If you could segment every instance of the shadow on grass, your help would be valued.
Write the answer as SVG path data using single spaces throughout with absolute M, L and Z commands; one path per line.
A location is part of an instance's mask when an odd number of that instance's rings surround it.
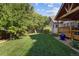
M 34 41 L 33 46 L 29 51 L 28 54 L 25 55 L 32 56 L 57 56 L 55 55 L 60 56 L 66 55 L 64 56 L 69 55 L 79 55 L 79 54 L 68 47 L 66 46 L 62 43 L 61 43 L 54 38 L 53 37 L 52 35 L 48 34 L 37 34 L 33 35 L 30 35 L 30 36 L 33 40 Z

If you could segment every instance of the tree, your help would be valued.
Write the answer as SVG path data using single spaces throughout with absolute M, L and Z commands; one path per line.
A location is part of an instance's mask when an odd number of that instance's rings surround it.
M 13 38 L 19 38 L 22 34 L 23 36 L 25 32 L 28 31 L 29 33 L 29 31 L 33 32 L 37 31 L 35 32 L 42 30 L 45 25 L 45 20 L 46 22 L 47 18 L 46 16 L 42 16 L 35 12 L 34 13 L 34 9 L 32 5 L 27 3 L 21 3 L 15 4 L 17 3 L 11 4 L 6 4 L 8 3 L 4 4 L 0 4 L 0 34 L 4 39 L 4 36 L 12 39 Z M 6 32 L 6 36 L 5 34 Z
M 15 35 L 19 33 L 22 34 L 24 30 L 28 27 L 26 27 L 24 28 L 24 26 L 26 26 L 26 23 L 25 23 L 28 18 L 27 17 L 28 14 L 31 14 L 33 12 L 33 7 L 31 6 L 31 4 L 0 4 L 0 30 L 5 31 L 6 33 L 9 33 L 10 35 L 16 34 Z M 15 33 L 17 33 L 15 34 Z M 1 33 L 2 34 L 2 33 Z
M 45 21 L 46 23 L 47 17 L 46 16 L 42 16 L 34 12 L 32 16 L 31 15 L 32 18 L 30 22 L 28 22 L 29 24 L 28 28 L 32 30 L 33 32 L 37 32 L 42 31 L 44 26 L 45 26 Z

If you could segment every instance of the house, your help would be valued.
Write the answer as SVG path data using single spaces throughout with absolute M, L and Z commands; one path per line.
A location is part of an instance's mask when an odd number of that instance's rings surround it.
M 61 33 L 62 29 L 61 28 L 66 27 L 69 27 L 72 22 L 72 25 L 76 23 L 73 21 L 63 21 L 65 22 L 61 21 L 57 22 L 57 21 L 53 19 L 55 18 L 50 17 L 51 19 L 50 26 L 51 24 L 51 29 L 53 34 L 58 34 L 59 31 L 58 30 L 59 27 L 60 29 L 59 29 Z
M 58 33 L 60 34 L 62 31 L 66 36 L 67 37 L 73 39 L 79 40 L 79 3 L 63 3 L 60 8 L 55 18 L 54 19 L 58 24 Z M 63 27 L 60 27 L 59 22 L 60 24 L 59 20 L 60 21 L 64 22 L 62 23 Z
M 58 22 L 53 19 L 55 18 L 51 17 L 50 16 L 51 21 L 50 22 L 51 29 L 53 34 L 58 34 Z M 63 27 L 63 24 L 62 26 L 63 22 L 59 22 L 59 27 Z

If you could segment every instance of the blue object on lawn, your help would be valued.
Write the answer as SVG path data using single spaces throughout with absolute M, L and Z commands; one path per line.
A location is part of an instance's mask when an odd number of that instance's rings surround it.
M 65 40 L 65 34 L 63 33 L 60 34 L 60 39 L 63 40 Z

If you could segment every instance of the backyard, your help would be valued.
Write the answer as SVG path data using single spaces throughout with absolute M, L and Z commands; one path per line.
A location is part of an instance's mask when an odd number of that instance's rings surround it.
M 54 30 L 52 27 L 56 27 L 58 26 L 53 26 L 54 23 L 53 22 L 54 19 L 51 19 L 55 16 L 56 12 L 55 14 L 53 13 L 55 11 L 57 11 L 59 10 L 56 10 L 56 6 L 57 8 L 59 7 L 60 9 L 61 4 L 53 4 L 51 5 L 55 7 L 55 10 L 50 8 L 54 8 L 52 7 L 48 7 L 52 4 L 45 3 L 47 4 L 40 3 L 38 4 L 32 3 L 34 4 L 26 3 L 17 3 L 19 4 L 15 3 L 14 4 L 10 3 L 1 3 L 0 6 L 0 56 L 75 56 L 79 55 L 79 53 L 74 50 L 73 50 L 69 47 L 64 44 L 55 38 L 53 34 L 52 36 L 53 31 L 51 30 Z M 48 11 L 52 10 L 54 11 L 52 12 L 50 12 Z M 40 8 L 41 7 L 43 8 Z M 50 14 L 51 13 L 53 14 Z M 56 28 L 55 30 L 56 31 Z
M 0 43 L 0 57 L 1 55 L 4 56 L 58 56 L 56 55 L 61 56 L 67 56 L 71 55 L 69 56 L 75 55 L 79 55 L 79 53 L 78 53 L 66 46 L 62 43 L 61 43 L 57 40 L 50 34 L 39 33 L 37 34 L 32 34 L 24 36 L 20 39 L 5 41 L 7 42 Z

